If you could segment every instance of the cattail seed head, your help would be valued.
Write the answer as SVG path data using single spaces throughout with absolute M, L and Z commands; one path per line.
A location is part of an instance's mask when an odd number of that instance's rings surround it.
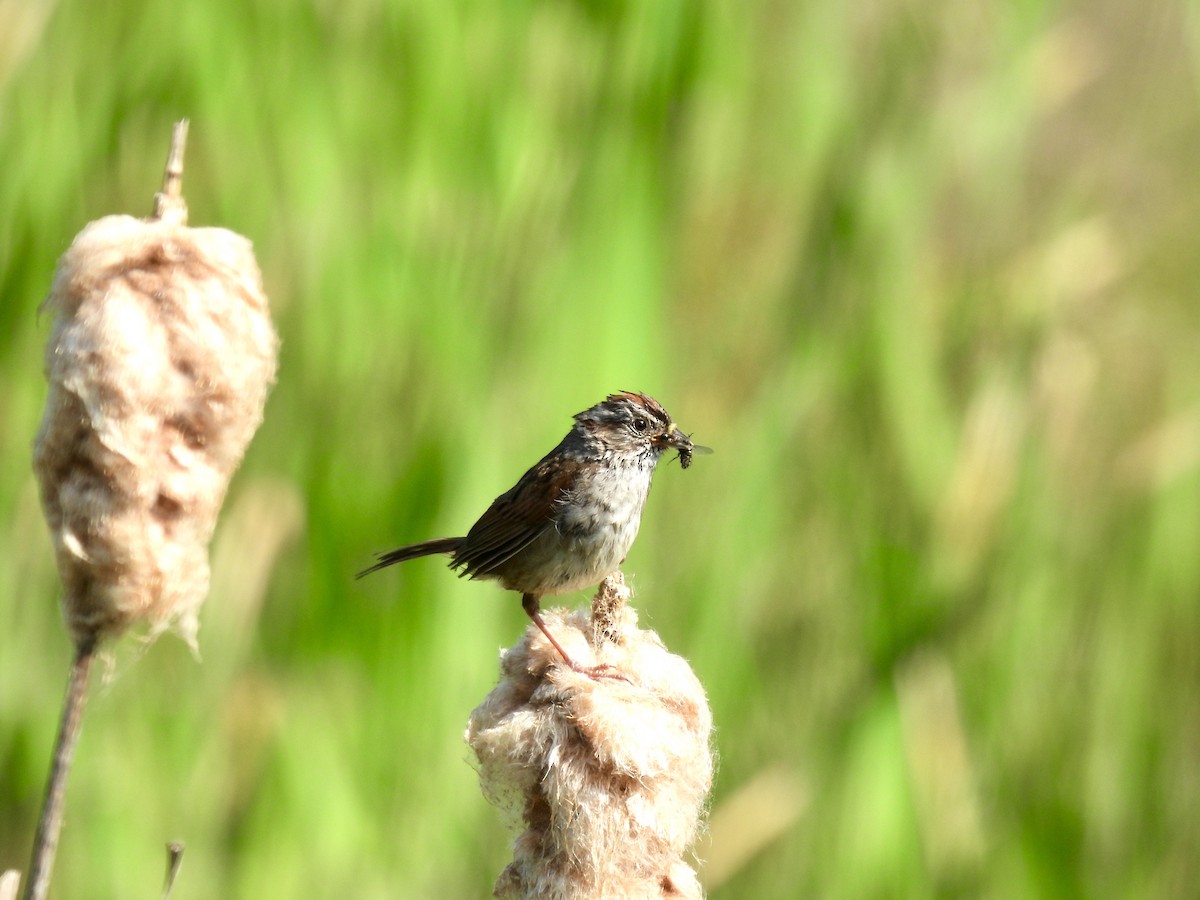
M 532 627 L 518 645 L 504 654 L 501 682 L 471 715 L 466 737 L 479 762 L 481 783 L 488 798 L 521 819 L 522 829 L 514 844 L 514 859 L 495 884 L 495 897 L 558 900 L 583 897 L 642 898 L 700 898 L 701 888 L 684 855 L 696 835 L 713 772 L 710 712 L 703 689 L 685 660 L 668 652 L 653 632 L 639 630 L 632 608 L 606 607 L 602 637 L 585 610 L 566 615 L 544 612 L 547 625 L 577 653 L 587 643 L 612 676 L 591 677 L 560 665 L 556 650 Z
M 261 419 L 267 393 L 276 371 L 277 340 L 249 240 L 220 228 L 189 229 L 179 215 L 150 220 L 114 215 L 86 225 L 61 259 L 44 308 L 56 317 L 44 360 L 50 393 L 34 448 L 34 466 L 63 584 L 64 614 L 76 645 L 115 635 L 140 621 L 154 634 L 172 626 L 194 646 L 198 609 L 207 592 L 209 576 L 207 549 L 226 487 Z

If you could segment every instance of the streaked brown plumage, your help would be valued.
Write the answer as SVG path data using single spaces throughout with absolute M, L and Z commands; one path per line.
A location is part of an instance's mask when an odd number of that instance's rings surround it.
M 679 450 L 681 462 L 700 449 L 672 421 L 662 405 L 643 393 L 621 392 L 576 415 L 574 427 L 552 451 L 524 474 L 514 487 L 498 497 L 465 536 L 429 540 L 382 553 L 375 564 L 358 574 L 358 578 L 400 562 L 428 555 L 448 554 L 451 567 L 467 578 L 497 580 L 505 589 L 520 592 L 525 611 L 571 668 L 586 672 L 573 662 L 546 627 L 540 614 L 540 597 L 586 588 L 619 568 L 637 534 L 643 507 L 659 457 L 668 449 Z

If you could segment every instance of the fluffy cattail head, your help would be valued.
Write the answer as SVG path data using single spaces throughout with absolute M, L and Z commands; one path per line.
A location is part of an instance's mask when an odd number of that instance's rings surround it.
M 154 634 L 171 625 L 194 644 L 197 611 L 207 592 L 209 575 L 207 549 L 227 484 L 259 422 L 276 367 L 277 340 L 249 240 L 219 228 L 190 229 L 180 214 L 147 221 L 126 216 L 109 216 L 87 225 L 61 259 L 44 308 L 55 316 L 45 362 L 50 394 L 34 448 L 34 466 L 63 584 L 64 613 L 77 646 L 119 633 L 133 623 L 144 622 Z
M 514 859 L 495 884 L 495 897 L 552 900 L 585 897 L 700 898 L 700 886 L 683 856 L 695 837 L 712 777 L 711 716 L 703 689 L 685 660 L 668 652 L 654 633 L 638 630 L 634 611 L 603 596 L 624 586 L 610 578 L 602 587 L 591 616 L 582 611 L 563 616 L 544 614 L 549 627 L 577 653 L 586 643 L 611 676 L 590 677 L 567 669 L 541 633 L 531 628 L 521 643 L 503 655 L 501 682 L 471 716 L 466 737 L 480 764 L 480 778 L 487 797 L 515 809 L 524 827 L 514 844 Z

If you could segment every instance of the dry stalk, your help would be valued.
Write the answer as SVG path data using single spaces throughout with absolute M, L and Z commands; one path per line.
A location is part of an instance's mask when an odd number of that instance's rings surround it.
M 96 641 L 79 644 L 70 670 L 59 729 L 54 748 L 51 769 L 34 842 L 34 850 L 26 883 L 25 898 L 44 898 L 47 893 L 62 823 L 66 784 L 86 701 L 89 670 L 95 654 Z
M 161 900 L 169 900 L 172 891 L 181 865 L 185 846 L 182 842 L 172 841 L 166 845 L 167 855 L 167 866 Z

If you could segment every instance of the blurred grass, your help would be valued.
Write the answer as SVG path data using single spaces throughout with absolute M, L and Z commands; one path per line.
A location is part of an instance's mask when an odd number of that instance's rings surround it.
M 709 690 L 719 731 L 709 887 L 712 897 L 1191 897 L 1200 871 L 1200 304 L 1196 5 L 1026 2 L 1021 4 L 572 2 L 107 3 L 0 0 L 0 455 L 0 504 L 8 530 L 0 556 L 0 866 L 25 866 L 69 653 L 54 602 L 56 583 L 27 459 L 43 396 L 40 353 L 49 329 L 35 314 L 58 256 L 85 222 L 111 212 L 148 213 L 174 118 L 193 118 L 185 185 L 194 224 L 224 224 L 254 239 L 284 340 L 280 382 L 221 522 L 197 665 L 176 641 L 122 645 L 86 720 L 55 880 L 58 897 L 114 897 L 154 891 L 168 838 L 189 845 L 174 897 L 482 897 L 507 859 L 507 837 L 479 793 L 460 738 L 467 714 L 493 684 L 496 652 L 525 625 L 515 599 L 421 563 L 358 587 L 349 577 L 378 548 L 462 529 L 565 431 L 571 414 L 620 387 L 652 392 L 717 455 L 662 472 L 629 564 L 645 621 L 691 661 Z

